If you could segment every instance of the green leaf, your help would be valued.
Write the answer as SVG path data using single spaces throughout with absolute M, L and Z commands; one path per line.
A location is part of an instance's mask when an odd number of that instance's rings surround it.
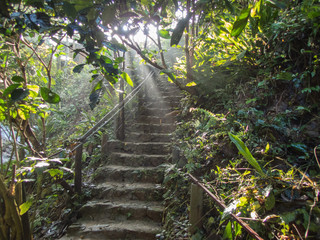
M 158 35 L 159 33 L 160 37 L 167 39 L 170 39 L 171 37 L 169 33 L 169 31 L 162 29 L 163 30 L 159 30 Z
M 256 170 L 258 172 L 262 175 L 265 175 L 261 168 L 259 164 L 256 160 L 252 155 L 251 153 L 244 143 L 236 136 L 230 133 L 228 133 L 229 137 L 231 140 L 236 146 L 240 152 L 245 158 Z
M 18 113 L 17 112 L 15 109 L 10 109 L 10 116 L 15 119 L 16 118 Z
M 17 88 L 18 89 L 14 89 L 11 94 L 11 99 L 14 101 L 18 101 L 22 100 L 29 95 L 30 91 L 29 89 Z
M 90 95 L 89 98 L 90 102 L 89 105 L 92 111 L 96 106 L 98 104 L 99 104 L 101 96 L 102 88 L 103 84 L 101 79 L 95 86 L 92 90 Z
M 244 29 L 247 24 L 250 15 L 251 9 L 252 8 L 246 8 L 248 9 L 243 9 L 237 19 L 233 25 L 232 32 L 231 31 L 231 36 L 236 37 L 238 37 Z
M 202 240 L 203 239 L 203 235 L 198 231 L 197 230 L 196 234 L 192 235 L 191 240 Z
M 289 223 L 296 220 L 296 213 L 297 215 L 296 211 L 290 211 L 292 212 L 288 212 L 280 214 L 280 216 L 281 220 L 285 222 L 286 224 L 290 224 Z
M 149 1 L 147 0 L 141 0 L 141 2 L 144 6 L 148 6 Z
M 125 58 L 124 60 L 124 57 L 117 57 L 114 61 L 114 63 L 119 64 L 123 62 L 124 62 Z
M 21 119 L 26 120 L 30 117 L 29 111 L 25 110 L 26 109 L 21 109 L 19 108 L 17 112 Z
M 40 93 L 42 97 L 46 102 L 55 104 L 60 102 L 60 96 L 57 94 L 53 92 L 49 89 L 45 87 L 41 87 L 40 89 Z
M 253 9 L 252 8 L 251 16 L 254 17 L 260 17 L 260 15 L 262 8 L 263 4 L 263 0 L 260 0 L 257 2 L 256 3 Z
M 48 172 L 52 178 L 57 179 L 61 179 L 63 176 L 63 171 L 59 169 L 49 169 Z
M 188 23 L 190 17 L 187 17 L 179 21 L 177 25 L 172 34 L 170 45 L 170 46 L 177 45 L 178 45 L 183 34 L 184 30 Z
M 130 77 L 126 72 L 122 72 L 121 76 L 132 88 L 134 85 Z
M 3 96 L 7 96 L 12 93 L 15 89 L 21 86 L 21 84 L 12 84 L 6 88 L 3 93 Z
M 242 51 L 241 53 L 237 55 L 236 59 L 239 60 L 243 58 L 243 56 L 244 58 L 247 52 L 247 50 Z
M 19 76 L 14 76 L 10 79 L 13 81 L 18 83 L 25 82 L 25 79 Z
M 272 0 L 266 0 L 266 3 L 270 3 L 273 7 L 276 7 L 281 9 L 285 9 L 287 5 L 283 2 Z
M 2 62 L 3 62 L 0 66 L 3 68 L 7 67 L 6 66 L 7 59 L 8 55 L 5 55 Z
M 265 205 L 266 210 L 268 211 L 274 208 L 275 204 L 275 197 L 273 193 L 274 192 L 270 192 L 269 196 L 266 198 Z
M 37 97 L 37 96 L 39 92 L 40 87 L 37 85 L 27 85 L 27 89 L 31 90 L 30 91 L 30 97 L 33 98 Z
M 293 79 L 293 74 L 290 72 L 282 72 L 278 74 L 277 75 L 277 79 L 281 80 L 285 80 L 290 81 Z
M 103 84 L 101 79 L 94 87 L 91 92 L 92 93 L 102 88 Z
M 235 236 L 240 236 L 242 233 L 242 227 L 239 223 L 235 222 L 234 223 L 234 228 Z
M 268 142 L 264 151 L 264 154 L 267 154 L 270 149 L 270 146 Z
M 233 239 L 232 232 L 232 226 L 231 221 L 229 221 L 226 227 L 223 235 L 223 239 L 227 239 L 231 240 Z
M 28 201 L 24 203 L 19 206 L 20 211 L 20 215 L 24 215 L 30 208 L 32 205 L 33 202 L 30 198 Z
M 191 82 L 187 84 L 186 83 L 186 87 L 196 86 L 197 84 L 195 82 Z
M 110 24 L 111 23 L 115 20 L 116 8 L 115 9 L 114 5 L 109 6 L 105 7 L 105 8 L 102 14 L 102 20 L 104 25 Z
M 110 84 L 112 85 L 116 83 L 118 80 L 116 77 L 108 75 L 104 75 L 104 76 L 109 83 Z
M 106 47 L 114 51 L 118 50 L 124 52 L 128 51 L 127 50 L 127 49 L 123 44 L 119 43 L 118 43 L 116 39 L 112 39 L 112 41 L 110 42 L 103 42 L 102 44 Z
M 73 72 L 76 73 L 80 73 L 85 65 L 86 64 L 80 64 L 78 65 L 73 68 Z
M 77 15 L 77 10 L 75 8 L 75 4 L 72 4 L 66 1 L 64 1 L 63 4 L 62 8 L 64 12 L 67 16 L 73 18 L 71 19 L 75 19 Z

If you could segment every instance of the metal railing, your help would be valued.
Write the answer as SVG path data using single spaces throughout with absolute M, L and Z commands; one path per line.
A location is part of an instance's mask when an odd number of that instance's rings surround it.
M 87 132 L 77 139 L 77 143 L 75 147 L 69 151 L 74 152 L 75 150 L 75 156 L 74 185 L 74 189 L 76 193 L 81 193 L 82 179 L 82 168 L 81 164 L 82 162 L 83 144 L 85 144 L 89 138 L 99 131 L 103 127 L 110 122 L 118 115 L 120 111 L 124 110 L 125 106 L 131 102 L 140 91 L 145 83 L 154 75 L 154 72 L 150 72 L 141 83 L 134 88 L 123 100 L 123 101 L 114 106 L 114 108 L 110 111 L 102 118 L 91 128 Z M 58 152 L 48 157 L 50 158 L 59 154 L 64 151 L 62 150 Z

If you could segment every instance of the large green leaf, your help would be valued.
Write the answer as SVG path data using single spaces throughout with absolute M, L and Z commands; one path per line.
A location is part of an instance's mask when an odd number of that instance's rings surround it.
M 267 3 L 269 3 L 274 7 L 280 8 L 281 9 L 285 9 L 286 7 L 286 3 L 285 3 L 282 1 L 270 0 L 266 0 Z
M 22 85 L 18 83 L 16 84 L 12 84 L 6 88 L 3 92 L 3 96 L 8 96 L 10 94 L 16 89 Z
M 45 87 L 41 87 L 40 89 L 40 93 L 42 97 L 46 102 L 55 104 L 60 102 L 60 96 L 57 94 L 53 92 L 49 89 Z
M 236 136 L 230 133 L 228 133 L 229 137 L 231 140 L 236 146 L 240 152 L 245 158 L 256 170 L 258 172 L 262 175 L 265 175 L 261 168 L 259 164 L 256 160 L 252 155 L 248 148 L 246 146 L 242 141 L 241 139 L 240 139 Z
M 159 29 L 158 35 L 159 33 L 160 37 L 167 39 L 170 39 L 171 37 L 169 33 L 169 31 L 162 29 L 160 31 Z
M 184 30 L 186 27 L 190 18 L 189 16 L 179 21 L 177 25 L 172 34 L 170 45 L 170 46 L 177 45 L 180 41 L 183 34 Z
M 102 42 L 103 45 L 112 50 L 115 51 L 120 50 L 118 51 L 126 52 L 127 50 L 127 49 L 123 44 L 116 42 L 118 41 L 114 39 L 110 42 Z
M 18 89 L 14 89 L 11 94 L 11 99 L 14 101 L 18 101 L 22 100 L 30 94 L 30 90 L 29 89 L 17 88 Z
M 130 77 L 126 72 L 122 72 L 121 76 L 132 88 L 134 86 L 132 81 Z
M 66 1 L 64 1 L 63 4 L 62 8 L 63 8 L 64 13 L 69 17 L 73 19 L 75 19 L 77 15 L 77 10 L 75 8 L 75 4 L 70 3 Z
M 80 64 L 78 65 L 73 68 L 73 72 L 76 73 L 80 73 L 85 65 L 86 64 Z
M 102 13 L 102 20 L 104 25 L 110 24 L 111 23 L 115 20 L 116 8 L 115 9 L 114 5 L 109 6 L 105 7 L 104 11 Z
M 231 221 L 229 221 L 226 227 L 223 235 L 223 239 L 227 239 L 231 240 L 233 239 L 232 232 L 232 225 Z
M 20 211 L 20 215 L 22 215 L 26 213 L 30 208 L 32 205 L 33 201 L 29 199 L 27 202 L 23 203 L 19 206 Z
M 92 111 L 96 106 L 98 104 L 99 104 L 101 96 L 102 89 L 103 83 L 101 79 L 94 87 L 91 92 L 89 98 L 90 102 L 89 105 Z
M 27 87 L 30 91 L 29 97 L 30 96 L 32 98 L 34 98 L 38 96 L 39 91 L 40 87 L 37 85 L 27 85 Z
M 260 14 L 262 10 L 264 0 L 261 0 L 257 1 L 254 7 L 251 12 L 251 16 L 254 17 L 260 17 Z
M 246 8 L 248 9 L 243 9 L 237 19 L 233 25 L 232 31 L 231 34 L 232 36 L 237 37 L 239 36 L 247 24 L 250 15 L 251 9 L 252 8 Z
M 20 76 L 14 76 L 10 79 L 13 81 L 19 83 L 21 83 L 25 81 L 25 79 Z

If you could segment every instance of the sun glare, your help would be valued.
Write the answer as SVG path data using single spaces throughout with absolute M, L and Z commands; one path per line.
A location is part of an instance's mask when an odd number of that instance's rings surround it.
M 138 43 L 141 43 L 145 41 L 146 36 L 143 31 L 141 27 L 140 27 L 139 31 L 133 36 L 133 40 Z M 148 26 L 148 34 L 152 39 L 156 40 L 157 38 L 157 28 L 154 26 L 150 24 Z

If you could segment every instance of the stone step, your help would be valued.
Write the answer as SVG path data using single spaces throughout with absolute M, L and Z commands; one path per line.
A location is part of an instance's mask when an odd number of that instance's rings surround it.
M 154 124 L 161 124 L 166 123 L 173 124 L 175 121 L 175 117 L 170 115 L 168 115 L 163 117 L 153 116 L 138 116 L 136 119 L 137 123 Z
M 168 113 L 169 112 L 173 111 L 174 108 L 171 103 L 167 102 L 147 102 L 145 103 L 140 107 L 144 108 L 151 109 L 153 108 L 156 112 L 157 109 L 160 109 L 160 111 L 165 111 L 166 109 Z
M 154 154 L 159 155 L 159 154 L 163 155 L 172 153 L 171 152 L 171 147 L 170 143 L 166 142 L 126 142 L 115 140 L 108 142 L 108 151 L 111 152 L 122 152 L 126 153 L 145 154 L 150 154 L 150 155 Z
M 130 141 L 145 142 L 170 142 L 172 137 L 172 134 L 166 133 L 143 133 L 135 131 L 128 131 L 126 134 L 126 141 Z
M 147 103 L 143 105 L 142 105 L 139 110 L 138 113 L 143 112 L 145 110 L 151 112 L 160 112 L 164 114 L 165 114 L 172 111 L 172 108 L 171 107 L 162 105 L 158 103 L 157 105 L 151 103 Z
M 151 99 L 146 99 L 144 103 L 144 106 L 155 107 L 157 107 L 171 109 L 176 107 L 179 106 L 180 102 L 181 101 L 164 101 L 160 99 L 153 100 Z
M 142 166 L 147 167 L 156 167 L 160 165 L 169 161 L 170 156 L 166 155 L 161 155 L 135 154 L 116 152 L 112 152 L 107 159 L 106 163 L 112 165 L 118 165 L 125 166 L 138 167 Z
M 110 182 L 107 183 L 101 183 L 94 187 L 92 191 L 92 195 L 97 199 L 127 200 L 127 201 L 131 200 L 148 201 L 162 201 L 162 195 L 164 194 L 164 190 L 161 184 L 143 183 L 130 183 Z
M 179 96 L 173 96 L 159 97 L 153 96 L 151 97 L 146 97 L 141 100 L 145 102 L 146 103 L 150 103 L 154 102 L 158 103 L 162 105 L 163 103 L 166 106 L 171 106 L 169 105 L 175 104 L 175 105 L 180 103 L 181 97 Z
M 155 240 L 157 233 L 161 232 L 161 225 L 152 221 L 128 221 L 110 221 L 106 223 L 97 223 L 93 222 L 88 224 L 82 223 L 70 225 L 69 229 L 68 234 L 60 240 L 80 240 L 78 239 L 87 240 L 102 240 L 107 239 L 128 240 L 132 239 L 139 240 Z
M 136 123 L 128 127 L 128 131 L 136 132 L 140 132 L 140 134 L 155 133 L 171 133 L 175 130 L 175 126 L 172 124 L 168 124 L 164 123 L 160 124 L 150 124 L 140 123 Z
M 137 117 L 143 118 L 144 117 L 151 117 L 166 118 L 170 117 L 172 114 L 172 113 L 174 110 L 168 112 L 162 113 L 164 112 L 153 112 L 146 110 L 144 111 L 139 111 L 141 112 L 137 113 Z
M 99 167 L 94 176 L 94 181 L 98 183 L 109 181 L 127 182 L 130 183 L 137 182 L 141 182 L 158 183 L 159 184 L 163 182 L 164 174 L 164 169 L 161 167 L 132 167 L 128 166 L 110 165 Z
M 146 220 L 153 221 L 161 223 L 162 219 L 162 213 L 164 209 L 160 202 L 154 202 L 132 201 L 90 201 L 83 206 L 79 211 L 79 214 L 81 218 L 81 222 L 99 221 L 100 222 L 111 220 L 123 221 L 128 220 Z
M 164 97 L 179 96 L 183 97 L 184 96 L 181 92 L 180 90 L 172 89 L 173 88 L 162 87 L 158 87 L 156 90 L 157 93 L 160 93 L 158 94 L 152 94 L 153 92 L 153 90 L 150 91 L 145 95 L 149 96 Z
M 138 115 L 142 115 L 157 116 L 164 117 L 171 112 L 173 111 L 171 109 L 161 108 L 154 108 L 146 107 L 142 107 L 137 113 Z

